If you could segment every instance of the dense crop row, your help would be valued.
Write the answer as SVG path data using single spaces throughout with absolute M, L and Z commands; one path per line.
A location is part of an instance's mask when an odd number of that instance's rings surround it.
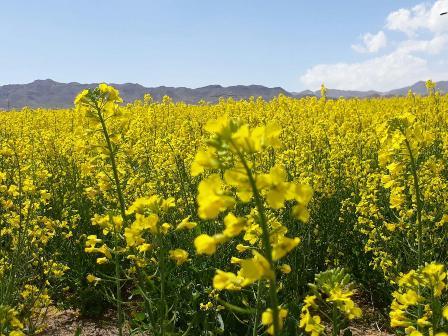
M 448 335 L 447 281 L 445 267 L 448 257 L 448 97 L 435 92 L 429 81 L 427 98 L 410 94 L 404 98 L 332 100 L 312 98 L 294 99 L 281 96 L 270 101 L 251 99 L 246 101 L 222 100 L 215 104 L 174 103 L 167 97 L 158 104 L 145 95 L 144 100 L 123 106 L 117 90 L 102 83 L 97 89 L 82 91 L 75 100 L 75 108 L 67 110 L 26 109 L 0 113 L 0 335 L 31 335 L 44 330 L 48 306 L 77 308 L 86 316 L 100 316 L 106 308 L 116 311 L 119 334 L 145 332 L 151 335 L 301 335 L 349 335 L 350 325 L 363 316 L 362 307 L 370 303 L 398 333 L 414 335 Z

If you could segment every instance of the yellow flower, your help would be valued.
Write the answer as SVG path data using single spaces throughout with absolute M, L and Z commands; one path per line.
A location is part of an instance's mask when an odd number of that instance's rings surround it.
M 304 329 L 308 334 L 309 332 L 311 336 L 317 336 L 322 335 L 325 330 L 325 328 L 321 323 L 321 319 L 319 315 L 316 315 L 312 316 L 308 308 L 304 307 L 304 309 L 302 309 L 300 322 L 299 327 Z
M 120 98 L 119 91 L 113 87 L 108 85 L 104 83 L 100 84 L 99 84 L 98 88 L 102 95 L 105 96 L 106 100 L 110 102 L 122 102 L 122 99 Z
M 163 223 L 160 228 L 161 233 L 166 234 L 167 234 L 172 227 L 172 225 L 168 223 Z
M 103 241 L 100 239 L 98 239 L 96 235 L 89 235 L 87 238 L 86 243 L 86 247 L 90 248 L 94 248 L 95 247 L 97 243 L 101 243 Z
M 144 214 L 146 211 L 151 210 L 152 212 L 156 212 L 159 205 L 161 201 L 160 197 L 156 195 L 153 195 L 149 197 L 141 197 L 136 199 L 131 206 L 127 209 L 126 213 L 129 214 L 137 213 L 138 214 Z
M 204 128 L 207 132 L 217 134 L 222 136 L 229 132 L 230 121 L 227 115 L 225 115 L 216 119 L 208 121 Z
M 309 295 L 305 297 L 304 302 L 306 307 L 310 307 L 317 308 L 316 301 L 317 297 L 314 295 Z
M 440 297 L 443 290 L 447 287 L 446 282 L 447 274 L 444 269 L 444 265 L 435 263 L 434 262 L 425 266 L 422 270 L 422 272 L 426 277 L 429 283 L 433 289 L 435 297 Z
M 295 217 L 304 223 L 306 223 L 308 222 L 310 218 L 310 214 L 307 208 L 302 204 L 298 204 L 294 206 L 293 205 L 292 213 Z
M 203 310 L 207 311 L 208 310 L 212 308 L 213 307 L 213 303 L 209 301 L 210 302 L 205 303 L 207 304 L 201 303 L 200 304 L 200 309 Z
M 252 187 L 251 186 L 246 172 L 244 167 L 237 165 L 236 167 L 226 170 L 224 174 L 224 179 L 227 184 L 231 186 L 236 187 L 237 191 L 237 195 L 240 200 L 245 203 L 250 201 L 253 195 Z
M 24 334 L 22 331 L 18 330 L 14 330 L 10 332 L 9 335 L 10 336 L 25 336 L 25 332 Z
M 24 327 L 23 323 L 19 320 L 17 316 L 19 315 L 17 311 L 14 309 L 8 309 L 8 307 L 6 307 L 7 312 L 6 313 L 6 318 L 9 319 L 9 322 L 12 327 L 16 329 L 23 329 Z M 0 321 L 3 325 L 5 323 L 4 320 L 1 320 Z M 0 306 L 0 308 L 4 308 L 6 306 Z M 3 319 L 4 317 L 5 316 L 1 316 L 2 318 Z
M 290 183 L 286 181 L 286 172 L 284 168 L 279 166 L 275 166 L 270 170 L 269 177 L 269 189 L 266 194 L 266 201 L 270 207 L 274 209 L 278 209 L 284 206 L 284 202 L 293 198 L 294 195 L 291 192 L 291 187 Z
M 119 231 L 120 231 L 123 223 L 123 220 L 121 216 L 116 216 L 106 215 L 102 216 L 98 215 L 95 215 L 92 219 L 92 225 L 97 225 L 103 228 L 103 234 L 107 235 L 109 232 L 113 232 L 114 230 Z
M 251 245 L 255 245 L 258 240 L 259 240 L 262 233 L 262 229 L 261 228 L 258 224 L 253 223 L 247 227 L 243 238 L 244 240 L 249 242 Z
M 272 257 L 274 261 L 281 259 L 283 257 L 293 249 L 299 244 L 301 240 L 297 237 L 293 238 L 289 238 L 284 236 L 280 236 L 278 240 L 273 244 L 272 253 Z
M 234 264 L 238 264 L 242 259 L 243 261 L 243 259 L 236 257 L 231 257 L 231 261 L 230 262 Z
M 265 144 L 274 148 L 279 148 L 281 145 L 280 137 L 282 130 L 281 126 L 275 121 L 270 121 L 266 124 L 265 128 L 264 137 Z
M 160 209 L 163 211 L 167 211 L 167 210 L 176 206 L 175 199 L 176 198 L 170 197 L 169 198 L 161 200 Z
M 401 327 L 409 327 L 413 322 L 407 319 L 405 311 L 398 309 L 393 309 L 389 314 L 391 322 L 391 326 L 392 328 Z
M 392 232 L 394 232 L 397 226 L 397 224 L 393 223 L 385 223 L 386 229 Z
M 187 261 L 189 256 L 188 252 L 182 249 L 176 249 L 174 250 L 170 250 L 169 253 L 169 258 L 175 261 L 177 266 L 181 265 Z
M 362 315 L 362 310 L 350 299 L 351 300 L 347 300 L 340 308 L 345 314 L 348 319 L 351 320 L 356 318 L 360 318 Z
M 100 248 L 97 249 L 98 252 L 104 254 L 106 258 L 111 259 L 112 259 L 112 254 L 111 256 L 110 249 L 106 246 L 108 245 L 103 244 Z
M 291 266 L 287 264 L 284 264 L 280 266 L 280 271 L 285 274 L 289 274 L 291 271 Z
M 448 306 L 445 306 L 443 309 L 443 310 L 442 314 L 445 319 L 448 320 Z
M 308 184 L 293 183 L 291 187 L 291 193 L 293 193 L 294 197 L 295 200 L 299 203 L 305 206 L 308 205 L 312 198 L 313 194 L 313 190 Z
M 430 326 L 432 324 L 428 321 L 428 317 L 426 316 L 424 316 L 418 319 L 417 320 L 417 325 L 420 327 Z
M 200 219 L 212 219 L 218 216 L 219 213 L 233 206 L 235 201 L 231 196 L 227 196 L 223 190 L 223 183 L 221 179 L 218 174 L 214 174 L 201 181 L 198 188 L 198 196 L 197 198 L 199 206 L 198 212 Z
M 241 151 L 248 153 L 253 153 L 258 152 L 270 146 L 276 148 L 280 147 L 281 143 L 279 138 L 281 131 L 281 127 L 275 122 L 270 122 L 265 126 L 261 126 L 250 130 L 247 124 L 241 126 L 237 131 L 232 134 L 232 139 L 233 143 L 237 148 L 240 152 Z
M 251 248 L 249 247 L 251 246 L 246 246 L 242 244 L 238 244 L 236 247 L 237 251 L 241 253 L 246 251 Z
M 145 252 L 152 248 L 151 244 L 146 243 L 139 245 L 137 248 L 138 251 L 143 253 L 144 252 Z
M 218 290 L 224 290 L 222 289 L 231 290 L 240 290 L 241 288 L 241 284 L 243 280 L 241 277 L 231 272 L 225 272 L 220 270 L 216 270 L 216 273 L 213 279 L 213 287 Z
M 89 95 L 89 90 L 87 89 L 85 89 L 79 93 L 76 97 L 74 101 L 74 105 L 77 106 L 83 103 L 84 103 L 88 102 L 86 100 L 88 93 Z
M 189 216 L 185 218 L 177 225 L 176 230 L 178 230 L 187 229 L 187 230 L 195 228 L 197 225 L 197 223 L 189 221 L 190 217 L 191 216 Z
M 419 331 L 415 330 L 413 331 L 408 335 L 413 336 L 424 336 L 424 334 L 423 334 Z
M 88 274 L 87 276 L 87 280 L 89 283 L 101 281 L 101 278 L 99 278 L 91 274 Z
M 146 242 L 142 236 L 145 230 L 149 230 L 153 234 L 158 234 L 158 229 L 157 225 L 159 218 L 156 214 L 151 214 L 147 216 L 137 213 L 135 221 L 131 225 L 130 227 L 126 228 L 124 234 L 126 241 L 128 247 L 132 247 L 140 245 Z
M 102 258 L 97 258 L 96 263 L 102 265 L 100 264 L 104 264 L 108 262 L 108 259 L 105 257 L 100 257 Z
M 225 230 L 223 232 L 224 235 L 228 237 L 234 237 L 240 234 L 242 232 L 241 231 L 245 229 L 246 222 L 244 218 L 240 218 L 236 217 L 233 213 L 228 213 L 224 219 Z
M 355 305 L 355 304 L 350 297 L 354 294 L 353 291 L 343 289 L 339 287 L 335 287 L 330 290 L 329 296 L 326 301 L 335 303 L 339 310 L 345 314 L 349 320 L 361 317 L 362 313 L 361 309 Z
M 196 250 L 197 254 L 203 254 L 212 255 L 216 252 L 217 244 L 216 239 L 206 234 L 202 234 L 195 238 L 194 243 Z
M 154 214 L 150 214 L 149 216 L 139 215 L 141 214 L 136 214 L 136 216 L 135 225 L 139 227 L 143 230 L 149 230 L 152 234 L 156 234 L 157 232 L 157 224 L 159 220 L 159 219 L 158 215 Z
M 216 149 L 212 147 L 208 147 L 207 149 L 198 151 L 193 162 L 191 166 L 191 176 L 197 176 L 204 172 L 205 169 L 215 169 L 219 167 L 219 161 L 216 155 Z
M 390 200 L 390 208 L 395 209 L 399 209 L 403 205 L 405 201 L 405 197 L 403 193 L 404 188 L 402 187 L 395 187 L 391 189 Z
M 143 228 L 139 225 L 132 224 L 130 228 L 125 228 L 124 237 L 125 235 L 127 245 L 128 247 L 132 247 L 140 244 L 144 242 L 144 240 L 141 236 L 141 235 Z
M 399 303 L 406 306 L 413 305 L 417 304 L 421 299 L 416 291 L 412 290 L 408 290 L 403 294 L 398 293 L 394 293 L 394 297 L 396 298 Z
M 274 335 L 273 316 L 273 312 L 271 308 L 268 308 L 267 310 L 262 313 L 262 318 L 261 323 L 269 328 L 267 328 L 267 333 L 271 335 Z M 286 309 L 279 307 L 278 310 L 278 315 L 279 325 L 280 331 L 283 327 L 284 321 L 288 315 L 288 311 Z
M 249 285 L 259 280 L 264 278 L 269 279 L 273 277 L 273 272 L 270 267 L 269 263 L 263 255 L 254 250 L 253 252 L 254 256 L 250 259 L 243 259 L 238 262 L 241 268 L 237 275 L 244 279 L 243 286 Z
M 408 326 L 410 327 L 406 327 L 404 330 L 406 334 L 407 335 L 408 335 L 417 330 L 414 326 Z

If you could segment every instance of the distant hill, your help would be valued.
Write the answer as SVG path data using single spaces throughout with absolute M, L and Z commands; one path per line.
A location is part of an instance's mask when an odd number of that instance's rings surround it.
M 246 99 L 252 96 L 261 97 L 268 100 L 281 94 L 292 97 L 300 98 L 310 96 L 320 97 L 320 91 L 314 91 L 307 90 L 300 92 L 289 92 L 279 87 L 271 88 L 259 85 L 241 85 L 225 87 L 218 85 L 211 85 L 194 89 L 183 87 L 167 87 L 163 86 L 150 88 L 137 84 L 128 83 L 124 84 L 113 84 L 120 92 L 125 102 L 131 102 L 137 99 L 142 99 L 144 94 L 149 93 L 156 101 L 160 101 L 166 94 L 176 101 L 183 101 L 187 103 L 196 103 L 202 100 L 209 102 L 215 102 L 222 97 L 226 98 L 231 97 L 235 99 Z M 21 108 L 25 106 L 50 108 L 63 108 L 73 106 L 73 99 L 82 89 L 96 87 L 98 83 L 82 84 L 76 82 L 66 83 L 60 83 L 49 79 L 44 80 L 37 80 L 28 84 L 13 84 L 0 86 L 0 109 L 6 109 Z M 425 82 L 421 81 L 411 86 L 385 92 L 369 91 L 356 91 L 328 89 L 327 94 L 328 98 L 336 98 L 343 97 L 350 98 L 357 97 L 362 98 L 388 96 L 405 96 L 410 88 L 414 92 L 422 95 L 426 94 Z M 448 93 L 448 81 L 437 82 L 437 88 L 443 93 Z
M 426 95 L 427 91 L 426 86 L 424 81 L 420 81 L 412 85 L 401 88 L 383 92 L 375 91 L 372 90 L 368 91 L 355 91 L 343 90 L 327 89 L 327 97 L 333 98 L 337 98 L 341 97 L 350 98 L 358 97 L 359 98 L 380 97 L 403 96 L 407 95 L 409 90 L 410 90 L 414 93 L 421 95 Z M 441 93 L 446 94 L 448 93 L 448 81 L 441 81 L 436 83 L 436 90 L 439 90 Z M 320 90 L 312 92 L 318 97 L 320 97 Z
M 196 103 L 203 99 L 209 102 L 215 102 L 221 97 L 239 99 L 244 99 L 253 96 L 257 97 L 260 96 L 266 99 L 272 99 L 280 94 L 291 96 L 293 95 L 281 88 L 270 88 L 258 85 L 243 86 L 243 85 L 224 87 L 217 85 L 212 85 L 194 89 L 183 87 L 167 87 L 163 86 L 151 88 L 148 88 L 138 84 L 127 83 L 125 84 L 111 84 L 119 90 L 122 97 L 125 102 L 130 102 L 143 98 L 144 94 L 150 93 L 154 100 L 159 101 L 166 95 L 171 97 L 175 101 L 184 101 L 187 103 Z M 25 106 L 36 107 L 46 107 L 61 108 L 73 106 L 74 97 L 83 89 L 96 87 L 98 83 L 86 84 L 82 84 L 74 82 L 68 83 L 62 83 L 56 82 L 50 79 L 38 80 L 28 84 L 17 84 L 0 86 L 0 108 L 6 109 L 11 108 L 20 108 Z
M 332 98 L 337 98 L 341 97 L 350 98 L 355 98 L 355 97 L 359 98 L 378 97 L 382 95 L 382 93 L 377 91 L 369 90 L 371 91 L 355 91 L 343 90 L 331 89 L 327 89 L 326 96 Z M 320 97 L 320 90 L 313 92 L 316 96 Z
M 427 90 L 424 81 L 420 81 L 410 86 L 406 87 L 389 91 L 384 95 L 393 96 L 402 96 L 407 94 L 410 88 L 412 92 L 417 93 L 423 95 L 427 93 Z M 445 94 L 448 93 L 448 81 L 439 81 L 441 82 L 437 82 L 436 89 L 440 91 Z

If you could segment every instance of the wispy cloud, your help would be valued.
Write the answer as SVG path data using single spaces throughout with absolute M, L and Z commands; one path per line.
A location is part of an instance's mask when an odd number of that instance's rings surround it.
M 342 62 L 331 64 L 319 64 L 308 69 L 300 78 L 301 82 L 308 88 L 317 88 L 322 82 L 332 88 L 359 90 L 375 89 L 380 90 L 386 90 L 411 84 L 419 80 L 430 78 L 437 80 L 448 78 L 448 70 L 442 66 L 448 46 L 448 19 L 439 14 L 448 8 L 448 0 L 439 0 L 429 4 L 423 3 L 411 8 L 401 8 L 391 13 L 386 17 L 384 29 L 375 34 L 367 33 L 362 36 L 362 44 L 353 44 L 351 49 L 361 53 L 377 53 L 381 50 L 387 50 L 382 54 L 362 61 L 350 63 Z M 401 32 L 400 38 L 388 43 L 387 35 L 393 31 Z M 390 44 L 392 48 L 385 48 Z
M 410 9 L 402 8 L 389 14 L 387 18 L 386 28 L 390 30 L 401 31 L 409 36 L 413 36 L 419 33 L 420 31 L 425 30 L 438 34 L 448 32 L 448 22 L 446 18 L 440 17 L 440 13 L 447 10 L 448 4 L 448 0 L 439 0 L 431 5 L 424 3 L 418 5 Z
M 362 44 L 356 44 L 352 45 L 352 49 L 358 52 L 363 53 L 374 53 L 378 52 L 382 48 L 386 47 L 387 43 L 387 38 L 384 32 L 382 30 L 375 34 L 367 33 L 362 36 Z

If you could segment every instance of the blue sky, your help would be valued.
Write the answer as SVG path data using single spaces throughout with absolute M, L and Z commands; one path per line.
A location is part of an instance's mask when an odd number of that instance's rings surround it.
M 242 84 L 259 84 L 269 86 L 280 86 L 293 91 L 318 87 L 322 81 L 329 87 L 355 89 L 385 89 L 411 84 L 414 80 L 443 77 L 447 73 L 448 17 L 436 17 L 434 13 L 448 4 L 448 0 L 429 1 L 379 0 L 347 1 L 197 0 L 129 0 L 125 1 L 103 0 L 47 0 L 33 1 L 1 1 L 0 17 L 0 84 L 25 83 L 38 79 L 50 78 L 62 82 L 131 82 L 151 86 L 159 85 L 197 87 L 213 84 L 229 85 Z

